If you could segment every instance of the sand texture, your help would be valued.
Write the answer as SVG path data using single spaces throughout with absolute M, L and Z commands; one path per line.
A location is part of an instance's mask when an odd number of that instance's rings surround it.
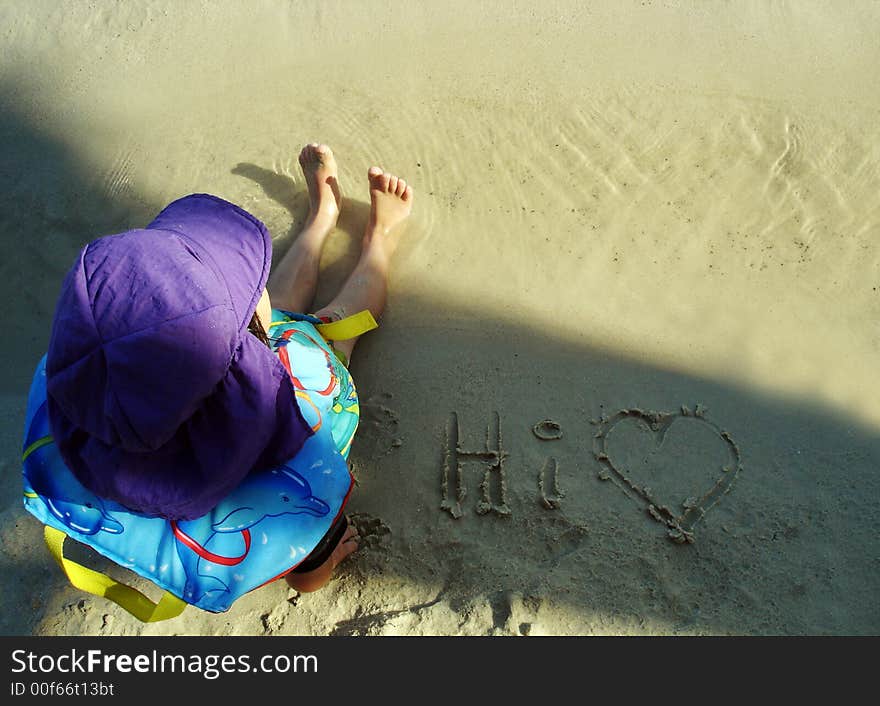
M 872 2 L 409 2 L 44 2 L 0 2 L 0 272 L 7 343 L 0 375 L 0 537 L 3 634 L 476 635 L 878 634 L 880 630 L 880 274 L 880 5 Z M 374 163 L 406 178 L 416 189 L 415 210 L 395 259 L 382 326 L 359 342 L 352 364 L 363 413 L 350 458 L 358 483 L 348 508 L 366 541 L 325 589 L 299 596 L 281 581 L 248 594 L 222 615 L 189 608 L 176 620 L 145 626 L 109 602 L 72 589 L 43 548 L 41 525 L 22 508 L 20 458 L 26 394 L 34 365 L 45 350 L 60 282 L 84 242 L 146 223 L 168 202 L 190 192 L 210 192 L 239 204 L 264 221 L 273 235 L 276 263 L 305 219 L 309 199 L 296 156 L 312 140 L 330 144 L 339 162 L 344 211 L 324 253 L 318 304 L 328 301 L 354 264 L 370 206 L 365 172 Z

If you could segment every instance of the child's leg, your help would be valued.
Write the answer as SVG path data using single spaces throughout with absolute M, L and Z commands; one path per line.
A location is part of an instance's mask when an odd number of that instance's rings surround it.
M 405 181 L 374 166 L 368 172 L 371 200 L 370 220 L 365 231 L 360 259 L 337 296 L 328 304 L 315 313 L 318 317 L 328 317 L 334 321 L 367 309 L 378 320 L 385 306 L 387 287 L 387 275 L 391 256 L 396 248 L 399 234 L 396 227 L 410 215 L 414 196 L 412 187 L 407 185 Z M 341 341 L 334 341 L 333 346 L 349 359 L 358 337 Z
M 326 145 L 314 143 L 304 146 L 298 158 L 308 186 L 310 205 L 309 213 L 303 228 L 278 264 L 271 272 L 267 287 L 273 307 L 301 313 L 307 312 L 312 305 L 318 281 L 318 271 L 321 253 L 327 235 L 335 227 L 341 205 L 341 196 L 337 180 L 338 170 L 332 151 Z
M 356 527 L 350 524 L 339 542 L 325 562 L 310 572 L 298 573 L 290 572 L 284 576 L 289 586 L 303 593 L 315 591 L 321 588 L 329 581 L 336 566 L 344 559 L 358 548 L 359 536 Z

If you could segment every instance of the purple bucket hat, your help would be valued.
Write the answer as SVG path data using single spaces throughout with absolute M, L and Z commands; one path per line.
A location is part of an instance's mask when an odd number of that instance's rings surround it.
M 271 236 L 258 219 L 231 203 L 207 194 L 192 194 L 170 204 L 145 228 L 102 237 L 86 245 L 64 280 L 54 318 L 46 363 L 49 421 L 62 458 L 81 483 L 100 496 L 115 500 L 134 510 L 175 520 L 193 519 L 208 512 L 252 471 L 281 464 L 294 456 L 313 432 L 298 408 L 291 379 L 274 353 L 247 330 L 269 275 L 272 247 Z

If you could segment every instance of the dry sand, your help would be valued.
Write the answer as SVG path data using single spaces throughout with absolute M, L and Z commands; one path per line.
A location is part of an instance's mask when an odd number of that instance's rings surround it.
M 7 2 L 0 4 L 1 287 L 5 293 L 8 343 L 2 370 L 2 634 L 139 634 L 298 635 L 877 634 L 880 630 L 880 377 L 876 374 L 880 341 L 880 85 L 880 7 L 876 3 L 454 2 L 375 3 L 281 2 Z M 383 326 L 360 343 L 352 366 L 365 411 L 351 457 L 359 483 L 349 506 L 368 541 L 323 591 L 299 596 L 279 582 L 250 593 L 222 615 L 189 609 L 177 620 L 144 626 L 110 603 L 70 588 L 41 546 L 41 525 L 22 509 L 19 460 L 25 396 L 33 366 L 44 351 L 61 278 L 85 241 L 147 223 L 164 204 L 191 191 L 207 191 L 239 203 L 264 221 L 274 236 L 276 262 L 303 222 L 308 200 L 295 157 L 303 143 L 318 140 L 332 145 L 340 164 L 345 213 L 326 251 L 319 299 L 327 300 L 351 266 L 369 206 L 365 172 L 373 162 L 405 177 L 417 189 L 416 209 L 395 264 Z

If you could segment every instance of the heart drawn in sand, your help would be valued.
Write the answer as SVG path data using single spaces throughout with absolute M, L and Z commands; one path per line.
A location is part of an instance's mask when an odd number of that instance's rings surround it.
M 679 543 L 694 542 L 693 526 L 728 492 L 742 467 L 739 448 L 728 433 L 706 417 L 699 404 L 694 412 L 684 405 L 679 412 L 655 412 L 638 409 L 624 409 L 598 421 L 600 427 L 594 438 L 594 455 L 601 465 L 600 479 L 613 481 L 629 495 L 634 495 L 646 504 L 646 510 L 653 518 L 667 526 L 669 537 Z

